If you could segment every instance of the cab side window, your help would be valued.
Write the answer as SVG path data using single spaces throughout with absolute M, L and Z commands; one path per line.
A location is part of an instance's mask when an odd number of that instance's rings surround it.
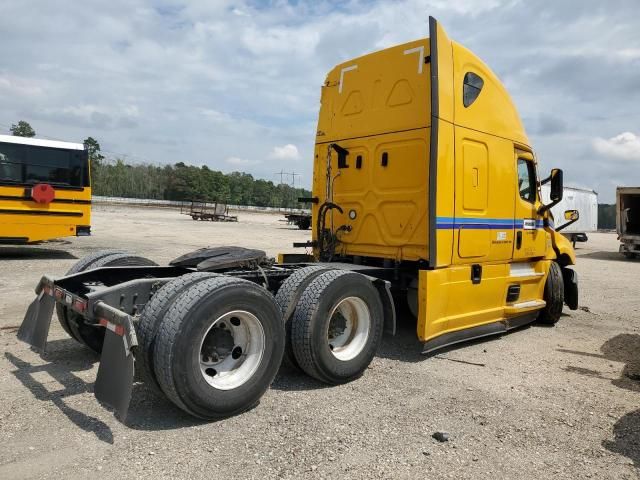
M 536 199 L 536 183 L 535 170 L 533 162 L 520 158 L 517 159 L 518 180 L 518 184 L 520 196 L 523 200 L 534 203 Z

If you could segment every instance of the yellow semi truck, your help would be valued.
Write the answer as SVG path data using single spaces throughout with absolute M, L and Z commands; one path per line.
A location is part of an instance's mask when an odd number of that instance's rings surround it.
M 465 340 L 503 332 L 532 321 L 556 324 L 564 305 L 577 309 L 578 293 L 574 251 L 567 239 L 555 231 L 550 208 L 562 199 L 562 172 L 556 168 L 544 180 L 538 176 L 535 155 L 512 100 L 494 73 L 470 51 L 450 40 L 435 19 L 430 18 L 429 37 L 350 60 L 331 69 L 323 86 L 315 148 L 312 198 L 312 240 L 296 246 L 311 249 L 312 254 L 282 254 L 276 263 L 260 251 L 232 247 L 202 248 L 161 267 L 144 258 L 117 251 L 100 251 L 80 261 L 64 278 L 43 277 L 17 336 L 39 349 L 44 349 L 54 305 L 61 324 L 73 337 L 102 354 L 95 390 L 96 396 L 124 415 L 130 399 L 134 370 L 182 409 L 197 417 L 216 418 L 240 413 L 256 403 L 273 379 L 283 359 L 323 382 L 337 385 L 360 377 L 374 356 L 385 333 L 395 334 L 396 305 L 407 302 L 416 319 L 416 331 L 426 353 Z M 550 182 L 551 203 L 541 204 L 539 185 Z M 575 221 L 575 212 L 565 216 Z

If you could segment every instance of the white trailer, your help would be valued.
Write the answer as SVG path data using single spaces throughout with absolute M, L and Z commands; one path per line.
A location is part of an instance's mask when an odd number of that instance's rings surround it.
M 579 219 L 574 223 L 562 230 L 562 234 L 574 243 L 587 241 L 589 237 L 585 234 L 597 231 L 598 208 L 597 194 L 594 190 L 571 187 L 564 187 L 563 196 L 563 200 L 551 209 L 555 221 L 555 225 L 558 226 L 565 223 L 564 214 L 565 210 L 577 210 L 579 213 Z M 550 189 L 549 183 L 541 186 L 542 194 L 542 202 L 549 202 Z

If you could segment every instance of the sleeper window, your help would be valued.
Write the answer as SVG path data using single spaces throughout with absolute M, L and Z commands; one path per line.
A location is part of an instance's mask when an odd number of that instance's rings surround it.
M 464 107 L 468 107 L 475 102 L 481 91 L 483 87 L 484 82 L 482 78 L 476 74 L 472 72 L 467 72 L 464 77 L 463 88 L 463 103 Z

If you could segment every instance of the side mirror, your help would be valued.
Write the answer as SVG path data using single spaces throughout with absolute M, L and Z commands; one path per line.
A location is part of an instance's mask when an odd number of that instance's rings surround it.
M 577 210 L 566 210 L 564 213 L 564 218 L 566 221 L 565 223 L 561 225 L 554 229 L 558 232 L 562 230 L 572 224 L 576 222 L 579 218 L 579 211 Z
M 540 184 L 541 186 L 551 181 L 550 192 L 550 198 L 551 202 L 546 205 L 542 205 L 538 211 L 539 216 L 556 205 L 563 199 L 563 170 L 555 168 L 550 171 L 551 172 L 550 176 L 541 181 Z
M 563 171 L 560 169 L 551 169 L 550 182 L 551 182 L 550 189 L 550 200 L 555 203 L 557 203 L 561 201 L 563 197 Z
M 571 221 L 576 222 L 579 218 L 579 211 L 577 210 L 566 210 L 564 213 L 564 219 L 567 221 Z

